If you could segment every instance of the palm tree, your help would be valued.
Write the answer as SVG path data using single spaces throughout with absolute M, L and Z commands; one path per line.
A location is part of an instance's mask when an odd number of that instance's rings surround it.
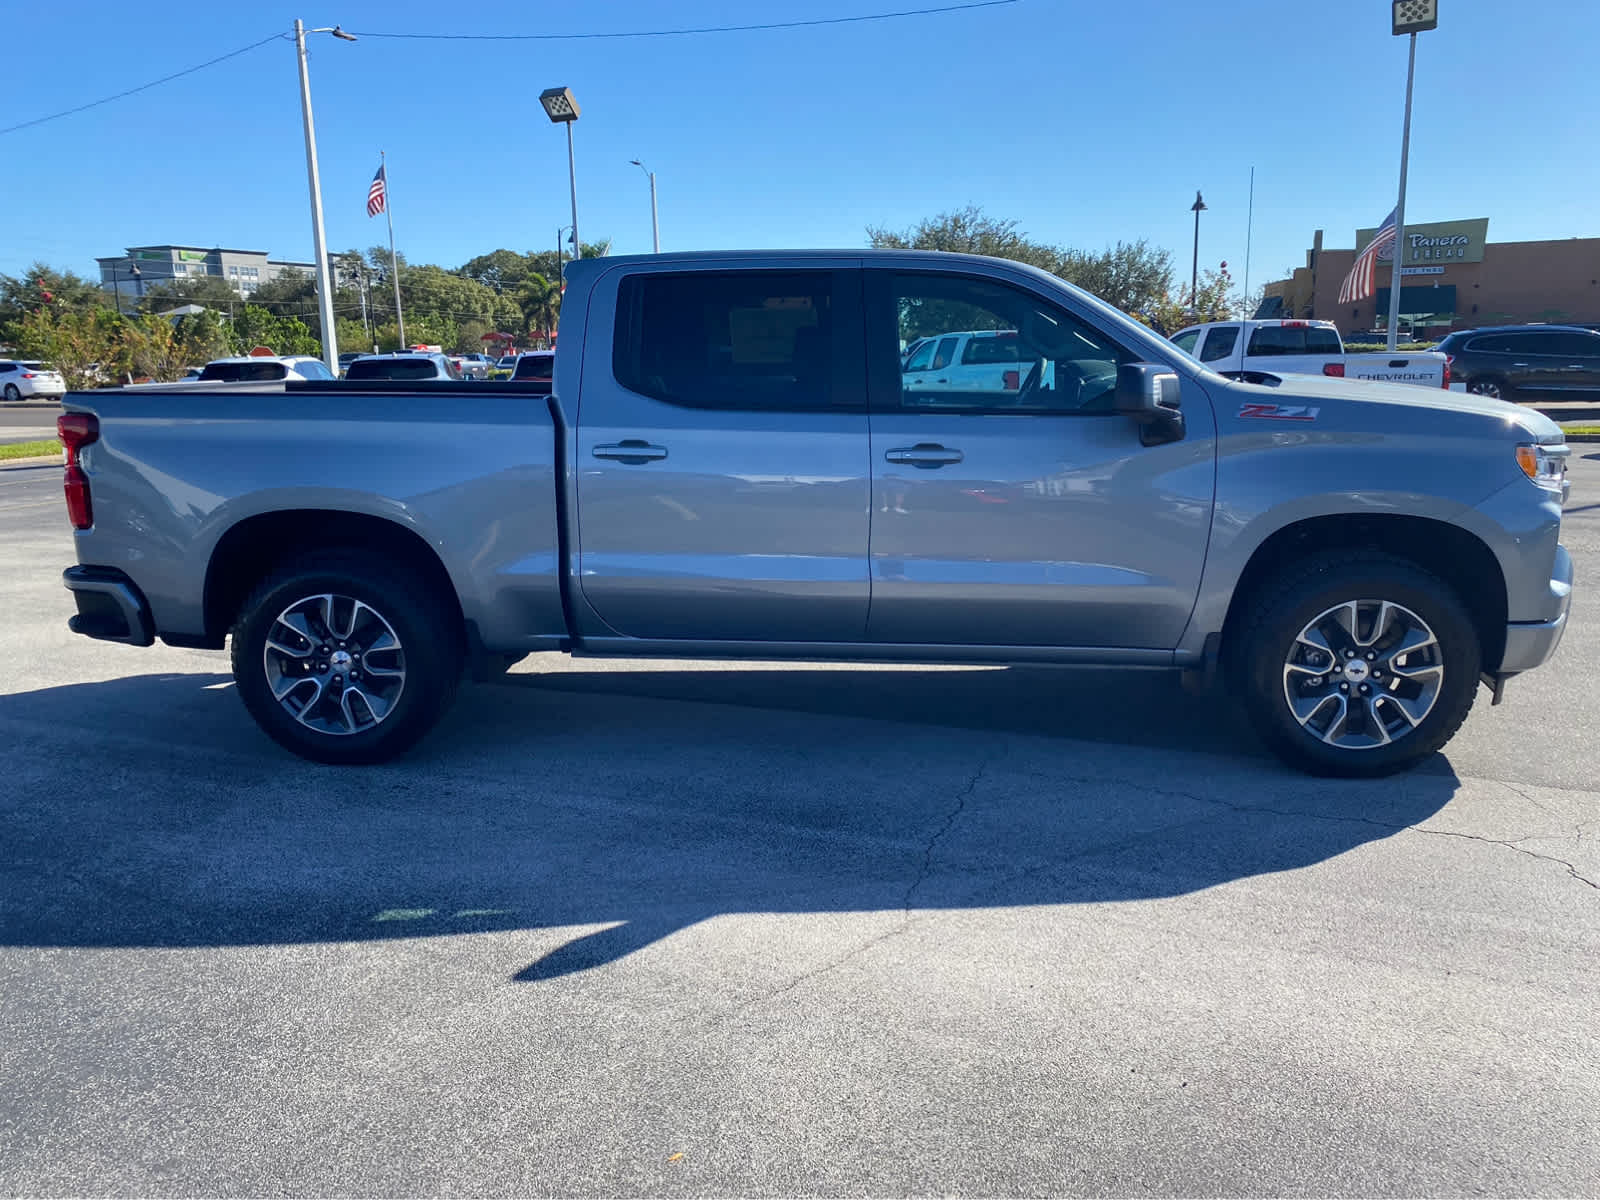
M 529 275 L 518 289 L 516 300 L 524 315 L 526 334 L 530 340 L 540 339 L 548 346 L 559 316 L 561 297 L 561 288 L 542 275 L 535 273 Z

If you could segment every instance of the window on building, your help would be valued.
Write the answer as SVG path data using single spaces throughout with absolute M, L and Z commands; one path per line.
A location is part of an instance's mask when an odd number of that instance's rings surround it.
M 237 277 L 239 274 L 239 268 L 235 265 L 230 265 L 228 268 L 228 275 L 232 277 Z

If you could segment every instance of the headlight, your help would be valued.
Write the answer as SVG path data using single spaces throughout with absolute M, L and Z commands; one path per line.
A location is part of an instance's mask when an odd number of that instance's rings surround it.
M 1516 446 L 1517 462 L 1525 474 L 1539 487 L 1564 496 L 1566 488 L 1566 465 L 1570 450 L 1565 444 L 1524 444 Z

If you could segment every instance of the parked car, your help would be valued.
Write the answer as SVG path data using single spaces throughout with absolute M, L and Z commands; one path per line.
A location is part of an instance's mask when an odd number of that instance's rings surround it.
M 1015 330 L 960 331 L 924 339 L 907 354 L 902 370 L 907 387 L 926 393 L 983 391 L 1014 392 L 1019 390 L 1034 360 L 1024 359 L 1025 347 Z
M 208 383 L 246 382 L 253 383 L 275 382 L 289 380 L 330 380 L 335 376 L 320 359 L 310 356 L 238 356 L 214 360 L 206 364 L 198 376 L 198 381 Z
M 1464 383 L 1467 392 L 1507 400 L 1537 400 L 1587 399 L 1600 394 L 1600 333 L 1581 326 L 1532 325 L 1491 327 L 1451 332 L 1436 347 L 1448 356 L 1452 377 Z
M 490 356 L 480 353 L 468 353 L 451 358 L 464 378 L 487 379 L 496 364 Z
M 518 356 L 513 369 L 512 380 L 517 381 L 535 380 L 548 381 L 553 379 L 555 351 L 535 351 L 524 353 Z
M 1210 369 L 1233 378 L 1265 375 L 1279 378 L 1285 374 L 1320 374 L 1331 377 L 1388 381 L 1438 387 L 1449 387 L 1449 365 L 1444 355 L 1434 351 L 1347 354 L 1337 328 L 1329 321 L 1285 319 L 1212 322 L 1180 330 L 1170 340 Z
M 371 380 L 422 381 L 435 380 L 460 380 L 464 378 L 448 357 L 442 354 L 413 352 L 382 355 L 367 355 L 357 359 L 346 369 L 345 378 L 352 381 Z
M 14 402 L 34 398 L 48 399 L 57 398 L 65 394 L 66 390 L 64 379 L 58 371 L 38 361 L 0 360 L 0 394 L 5 400 Z
M 486 675 L 535 650 L 593 655 L 1080 665 L 1185 669 L 1238 702 L 1276 753 L 1310 772 L 1382 775 L 1429 757 L 1460 728 L 1482 680 L 1498 699 L 1508 679 L 1549 659 L 1564 632 L 1574 573 L 1560 537 L 1568 449 L 1559 426 L 1535 410 L 1450 391 L 1289 375 L 1276 390 L 1225 379 L 1092 295 L 1024 264 L 952 253 L 858 250 L 592 258 L 570 263 L 550 400 L 528 403 L 538 383 L 283 383 L 274 394 L 229 393 L 223 422 L 201 395 L 128 390 L 69 393 L 58 426 L 67 450 L 66 499 L 79 564 L 66 572 L 79 634 L 127 643 L 221 648 L 230 636 L 237 693 L 266 734 L 305 758 L 342 764 L 386 760 L 416 743 L 447 708 L 464 668 Z M 1028 372 L 1015 393 L 980 386 L 930 395 L 898 368 L 899 346 L 937 310 L 961 325 L 1015 331 Z

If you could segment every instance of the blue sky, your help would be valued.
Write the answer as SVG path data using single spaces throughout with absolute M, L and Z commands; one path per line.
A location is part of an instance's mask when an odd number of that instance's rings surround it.
M 1022 0 L 976 11 L 796 30 L 611 41 L 492 43 L 313 38 L 311 69 L 330 248 L 382 242 L 384 221 L 365 217 L 365 192 L 382 148 L 389 156 L 397 239 L 412 260 L 454 266 L 478 252 L 551 247 L 569 215 L 565 141 L 536 103 L 543 86 L 570 85 L 584 109 L 577 131 L 580 220 L 586 239 L 610 234 L 619 253 L 649 250 L 648 183 L 628 159 L 639 157 L 658 173 L 663 249 L 863 245 L 866 225 L 899 226 L 972 203 L 1044 240 L 1089 249 L 1141 236 L 1170 249 L 1187 273 L 1194 189 L 1204 190 L 1200 261 L 1244 268 L 1249 170 L 1256 167 L 1252 279 L 1257 284 L 1301 263 L 1314 227 L 1342 247 L 1394 205 L 1406 40 L 1388 35 L 1388 0 L 1338 0 L 1334 3 Z M 82 272 L 125 245 L 169 242 L 265 249 L 277 257 L 309 258 L 311 242 L 293 44 L 283 40 L 128 99 L 1 137 L 0 271 L 15 273 L 35 259 Z M 1491 241 L 1600 235 L 1600 160 L 1592 56 L 1600 41 L 1600 2 L 1527 11 L 1499 0 L 1441 0 L 1441 29 L 1420 36 L 1408 214 L 1412 222 L 1488 215 Z M 240 5 L 87 3 L 11 6 L 6 23 L 13 56 L 0 127 L 93 100 L 290 28 L 295 11 Z M 951 0 L 619 0 L 581 5 L 462 6 L 322 0 L 300 7 L 307 24 L 377 32 L 598 32 L 887 12 Z

